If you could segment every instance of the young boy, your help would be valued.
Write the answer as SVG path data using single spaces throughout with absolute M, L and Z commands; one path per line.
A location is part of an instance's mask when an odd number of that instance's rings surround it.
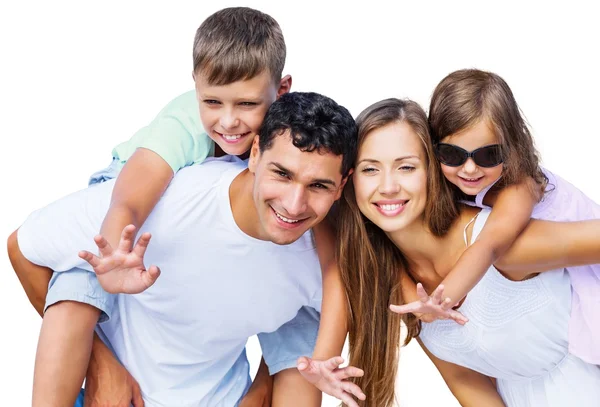
M 110 245 L 116 247 L 123 229 L 132 223 L 139 230 L 162 195 L 176 172 L 183 167 L 202 162 L 207 156 L 227 154 L 245 156 L 270 104 L 291 88 L 291 76 L 282 77 L 286 51 L 283 36 L 276 21 L 261 12 L 246 8 L 231 8 L 219 11 L 208 18 L 198 29 L 194 43 L 194 78 L 196 90 L 182 95 L 165 107 L 150 125 L 140 130 L 131 140 L 116 147 L 113 151 L 114 160 L 109 168 L 93 175 L 90 184 L 117 177 L 109 209 L 100 231 Z M 99 339 L 91 337 L 95 324 L 109 319 L 114 298 L 110 293 L 139 293 L 153 284 L 160 273 L 156 266 L 144 270 L 112 269 L 108 272 L 94 274 L 80 269 L 60 270 L 52 276 L 45 305 L 46 312 L 39 342 L 34 381 L 34 404 L 48 402 L 49 396 L 61 398 L 66 405 L 83 380 L 89 360 L 89 371 L 98 371 L 100 363 L 109 363 L 116 369 L 113 358 Z M 41 314 L 44 294 L 51 270 L 34 265 L 17 254 L 16 233 L 8 241 L 13 265 L 31 301 Z M 322 358 L 339 354 L 345 335 L 345 323 L 331 325 L 333 340 L 324 341 L 326 350 L 317 354 Z M 332 253 L 318 253 L 324 270 L 332 263 Z M 345 321 L 344 307 L 330 308 L 339 321 Z M 123 376 L 135 384 L 134 380 L 123 371 Z M 330 279 L 339 287 L 337 276 Z M 80 337 L 88 337 L 83 343 Z

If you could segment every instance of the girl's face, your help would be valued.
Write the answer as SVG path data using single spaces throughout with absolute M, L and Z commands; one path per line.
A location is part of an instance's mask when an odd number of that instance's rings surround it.
M 385 232 L 390 233 L 400 230 L 422 218 L 427 198 L 427 177 L 425 152 L 420 139 L 409 124 L 402 122 L 394 122 L 368 133 L 359 149 L 355 171 L 353 175 L 356 201 L 361 212 L 371 221 Z
M 462 165 L 455 167 L 441 164 L 442 171 L 447 180 L 454 184 L 465 194 L 474 196 L 498 180 L 502 173 L 503 167 L 502 163 L 493 167 L 483 167 L 476 164 L 473 158 L 469 157 Z M 478 123 L 464 130 L 446 137 L 440 142 L 457 146 L 469 152 L 485 146 L 498 144 L 499 140 L 488 124 L 487 120 L 480 120 Z

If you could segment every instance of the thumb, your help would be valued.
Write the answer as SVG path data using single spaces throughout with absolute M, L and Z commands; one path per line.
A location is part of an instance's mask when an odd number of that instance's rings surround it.
M 161 271 L 159 267 L 152 265 L 147 270 L 145 274 L 144 272 L 146 287 L 148 288 L 154 284 L 160 275 Z
M 298 370 L 302 371 L 307 369 L 311 362 L 311 359 L 307 357 L 303 356 L 297 359 L 297 366 Z

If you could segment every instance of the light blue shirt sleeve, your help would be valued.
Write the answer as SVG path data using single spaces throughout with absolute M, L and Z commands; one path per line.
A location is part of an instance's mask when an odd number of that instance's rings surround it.
M 271 376 L 283 370 L 296 367 L 296 362 L 299 357 L 304 356 L 312 356 L 316 341 L 319 327 L 320 315 L 314 308 L 308 307 L 302 307 L 294 319 L 290 320 L 275 331 L 270 333 L 261 333 L 257 335 L 262 348 L 263 356 L 268 367 Z

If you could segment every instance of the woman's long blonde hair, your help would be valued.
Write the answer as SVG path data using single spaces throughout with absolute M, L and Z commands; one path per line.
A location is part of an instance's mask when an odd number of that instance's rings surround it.
M 359 404 L 371 407 L 387 407 L 393 403 L 395 381 L 399 352 L 401 318 L 388 309 L 390 304 L 403 304 L 400 283 L 400 272 L 407 269 L 407 264 L 402 254 L 384 232 L 362 215 L 356 201 L 352 178 L 347 184 L 340 201 L 338 217 L 338 262 L 348 298 L 349 310 L 349 330 L 350 364 L 365 369 L 365 376 L 354 380 L 365 392 L 367 399 Z M 447 183 L 442 182 L 442 172 L 436 162 L 429 134 L 426 114 L 418 104 L 409 100 L 387 99 L 369 106 L 357 117 L 359 150 L 366 137 L 374 130 L 395 122 L 407 122 L 419 137 L 424 148 L 427 170 L 427 190 L 428 196 L 424 216 L 425 223 L 434 235 L 442 236 L 459 214 Z M 419 321 L 410 313 L 403 318 L 408 330 L 406 344 L 421 331 Z

